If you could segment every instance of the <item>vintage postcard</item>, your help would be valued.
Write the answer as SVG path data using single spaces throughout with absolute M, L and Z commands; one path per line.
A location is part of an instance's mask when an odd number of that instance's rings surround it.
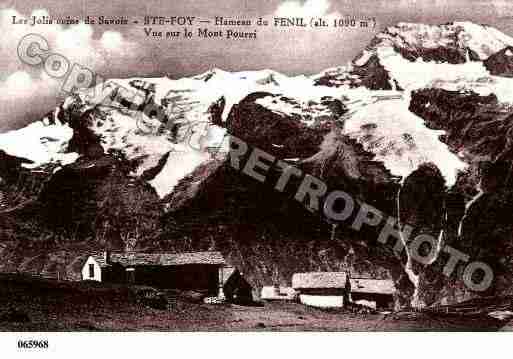
M 80 0 L 4 1 L 0 5 L 0 331 L 7 332 L 312 332 L 509 331 L 513 329 L 513 157 L 513 3 L 506 0 L 273 0 L 121 1 Z M 46 350 L 51 344 L 42 335 L 15 343 L 19 351 Z

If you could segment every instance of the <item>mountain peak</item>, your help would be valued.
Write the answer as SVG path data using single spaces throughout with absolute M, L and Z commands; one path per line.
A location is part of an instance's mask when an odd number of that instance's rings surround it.
M 400 52 L 408 60 L 413 61 L 420 57 L 424 60 L 454 63 L 464 63 L 467 50 L 471 53 L 472 59 L 482 61 L 507 46 L 513 44 L 513 39 L 493 27 L 469 22 L 456 22 L 439 25 L 400 22 L 396 26 L 387 27 L 382 33 L 378 34 L 371 44 L 370 49 L 375 49 L 381 47 L 391 47 Z M 436 51 L 443 48 L 447 51 Z

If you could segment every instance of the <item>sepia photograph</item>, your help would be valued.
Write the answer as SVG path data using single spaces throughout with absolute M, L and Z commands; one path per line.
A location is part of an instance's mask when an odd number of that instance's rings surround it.
M 380 333 L 407 335 L 421 331 L 420 343 L 433 340 L 433 333 L 513 332 L 513 3 L 508 0 L 196 0 L 192 1 L 4 0 L 0 1 L 0 353 L 57 352 L 73 333 L 99 351 L 109 339 L 143 344 L 144 340 L 188 340 L 189 346 L 206 338 L 205 350 L 219 346 L 219 354 L 240 356 L 251 347 L 259 359 L 267 350 L 281 356 L 303 356 L 272 345 L 258 354 L 259 340 L 289 339 L 292 348 L 332 338 L 325 355 L 342 355 L 335 345 L 350 346 L 352 335 L 364 335 L 352 355 L 365 355 L 366 346 L 378 356 L 384 346 L 366 344 Z M 116 355 L 117 347 L 111 344 L 107 355 Z M 233 347 L 228 338 L 244 338 Z

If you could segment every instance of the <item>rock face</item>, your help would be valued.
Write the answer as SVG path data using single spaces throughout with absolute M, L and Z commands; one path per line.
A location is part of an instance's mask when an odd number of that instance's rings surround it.
M 513 77 L 513 47 L 509 46 L 492 55 L 484 61 L 484 65 L 491 74 L 497 76 L 509 77 Z
M 284 159 L 289 158 L 307 159 L 317 153 L 326 135 L 335 128 L 339 119 L 347 111 L 342 103 L 335 99 L 324 98 L 321 103 L 310 103 L 303 106 L 293 99 L 267 93 L 254 93 L 244 99 L 234 107 L 227 121 L 227 128 L 229 133 L 246 141 L 255 147 Z M 287 111 L 287 107 L 291 107 L 297 111 Z M 316 112 L 312 109 L 317 106 Z
M 456 152 L 462 151 L 472 159 L 487 160 L 494 160 L 510 156 L 509 134 L 513 123 L 512 113 L 508 106 L 501 105 L 493 94 L 486 96 L 482 96 L 472 92 L 451 91 L 442 89 L 425 89 L 413 92 L 410 107 L 410 111 L 425 119 L 427 124 L 431 128 L 445 130 L 443 140 Z
M 381 63 L 379 57 L 376 55 L 372 55 L 363 63 L 356 65 L 359 59 L 355 59 L 349 69 L 341 68 L 328 70 L 315 78 L 315 84 L 318 86 L 336 87 L 347 86 L 351 88 L 356 88 L 362 86 L 372 90 L 390 90 L 394 88 L 401 89 L 392 80 L 388 72 Z
M 366 63 L 360 66 L 356 66 L 352 72 L 359 77 L 362 85 L 370 89 L 375 90 L 391 90 L 395 86 L 397 90 L 397 84 L 393 85 L 392 79 L 390 78 L 389 74 L 386 70 L 381 63 L 379 57 L 376 55 L 372 55 Z
M 103 156 L 95 159 L 85 157 L 56 173 L 44 186 L 39 197 L 42 208 L 41 216 L 43 221 L 56 231 L 73 236 L 73 228 L 76 233 L 75 240 L 87 238 L 93 238 L 100 241 L 108 239 L 114 247 L 121 247 L 130 239 L 141 241 L 141 238 L 146 238 L 156 230 L 158 217 L 163 213 L 153 206 L 158 201 L 158 197 L 152 188 L 143 182 L 128 178 L 127 171 L 120 163 L 110 156 Z
M 464 154 L 472 165 L 466 173 L 461 173 L 457 182 L 450 192 L 445 195 L 445 206 L 447 213 L 445 224 L 444 243 L 448 244 L 470 256 L 474 260 L 478 260 L 488 264 L 492 269 L 495 276 L 493 284 L 490 289 L 480 295 L 503 295 L 510 294 L 510 287 L 505 283 L 510 283 L 513 276 L 513 271 L 509 264 L 510 260 L 512 231 L 510 221 L 505 215 L 511 211 L 512 201 L 510 190 L 513 159 L 511 150 L 510 137 L 513 113 L 509 107 L 501 105 L 494 96 L 480 96 L 474 93 L 453 92 L 439 89 L 427 89 L 413 93 L 410 109 L 425 119 L 428 125 L 434 128 L 445 130 L 446 134 L 443 139 L 453 149 Z M 456 274 L 448 281 L 436 277 L 443 270 L 439 263 L 424 271 L 431 279 L 427 282 L 431 288 L 426 287 L 421 294 L 427 302 L 448 302 L 472 298 L 476 293 L 468 290 L 457 278 L 461 278 L 463 267 L 458 267 Z M 466 211 L 462 202 L 467 202 Z M 459 229 L 455 229 L 459 221 Z
M 406 179 L 400 189 L 398 201 L 399 209 L 399 219 L 402 226 L 406 225 L 411 226 L 413 230 L 409 236 L 410 243 L 420 236 L 428 235 L 435 239 L 435 243 L 426 244 L 422 246 L 413 254 L 411 249 L 409 249 L 410 256 L 414 255 L 429 259 L 431 253 L 436 252 L 437 248 L 440 244 L 440 233 L 443 227 L 443 219 L 445 215 L 444 201 L 445 191 L 445 181 L 439 169 L 434 164 L 423 164 Z M 416 305 L 425 305 L 432 304 L 433 300 L 430 296 L 432 283 L 428 275 L 430 272 L 425 270 L 425 265 L 417 260 L 411 260 L 412 269 L 418 280 Z

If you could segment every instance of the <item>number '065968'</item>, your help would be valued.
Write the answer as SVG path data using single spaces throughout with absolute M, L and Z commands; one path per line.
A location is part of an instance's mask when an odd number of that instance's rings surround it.
M 18 348 L 21 349 L 47 349 L 49 346 L 48 340 L 18 340 Z

